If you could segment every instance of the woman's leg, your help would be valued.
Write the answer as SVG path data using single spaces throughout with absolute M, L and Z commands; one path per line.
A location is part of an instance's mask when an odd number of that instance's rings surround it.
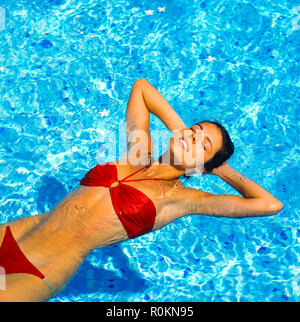
M 9 274 L 5 276 L 5 289 L 0 291 L 0 302 L 30 302 L 45 301 L 51 298 L 51 293 L 45 282 L 41 279 L 33 275 L 29 274 L 17 273 L 19 274 Z

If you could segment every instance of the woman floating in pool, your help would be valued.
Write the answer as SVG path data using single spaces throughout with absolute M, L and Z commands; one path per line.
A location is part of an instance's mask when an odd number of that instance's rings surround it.
M 274 215 L 282 209 L 282 203 L 264 189 L 229 166 L 226 160 L 233 154 L 233 145 L 226 130 L 218 123 L 206 121 L 195 124 L 188 128 L 160 93 L 143 78 L 133 84 L 128 104 L 126 118 L 128 136 L 141 130 L 147 134 L 134 144 L 129 139 L 126 154 L 126 163 L 119 160 L 96 166 L 88 172 L 80 182 L 80 186 L 64 198 L 53 210 L 39 215 L 22 218 L 0 226 L 0 273 L 7 273 L 0 278 L 5 279 L 5 290 L 0 290 L 0 301 L 45 301 L 61 290 L 75 273 L 88 254 L 94 249 L 103 247 L 154 231 L 183 216 L 193 214 L 239 218 Z M 196 189 L 187 188 L 179 181 L 179 177 L 186 174 L 188 170 L 196 172 L 198 168 L 197 155 L 201 155 L 204 163 L 204 172 L 218 176 L 238 191 L 242 196 L 221 194 L 217 195 Z M 151 164 L 152 142 L 149 131 L 150 112 L 157 116 L 174 135 L 169 142 L 168 150 L 157 160 Z M 133 154 L 147 160 L 144 164 L 134 165 L 129 161 Z M 165 155 L 170 155 L 170 162 L 163 162 Z M 138 152 L 134 147 L 137 143 L 139 147 Z M 181 163 L 177 161 L 182 158 Z

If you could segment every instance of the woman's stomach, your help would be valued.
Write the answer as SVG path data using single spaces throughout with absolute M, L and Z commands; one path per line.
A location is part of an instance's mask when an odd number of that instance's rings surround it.
M 114 209 L 111 201 L 110 192 L 107 187 L 91 187 L 79 186 L 65 197 L 50 213 L 48 220 L 48 224 L 54 229 L 64 230 L 68 234 L 72 234 L 77 238 L 90 245 L 92 249 L 103 247 L 128 239 L 126 232 L 119 219 Z

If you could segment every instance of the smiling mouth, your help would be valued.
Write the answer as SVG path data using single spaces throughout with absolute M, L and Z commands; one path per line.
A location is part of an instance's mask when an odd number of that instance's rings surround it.
M 179 139 L 179 140 L 184 149 L 188 152 L 189 151 L 187 142 L 182 138 Z

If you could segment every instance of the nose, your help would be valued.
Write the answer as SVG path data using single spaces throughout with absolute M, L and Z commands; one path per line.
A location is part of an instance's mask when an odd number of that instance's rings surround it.
M 196 144 L 196 139 L 198 140 L 197 142 L 201 141 L 202 135 L 202 131 L 197 130 L 197 131 L 192 130 L 192 143 L 195 144 Z
M 187 139 L 191 139 L 192 143 L 195 144 L 196 142 L 196 133 L 193 129 L 189 128 L 186 128 L 184 129 L 180 132 L 180 136 L 178 137 L 185 137 Z
M 195 138 L 196 134 L 194 131 L 192 134 L 192 143 L 195 144 L 196 142 L 196 136 Z

